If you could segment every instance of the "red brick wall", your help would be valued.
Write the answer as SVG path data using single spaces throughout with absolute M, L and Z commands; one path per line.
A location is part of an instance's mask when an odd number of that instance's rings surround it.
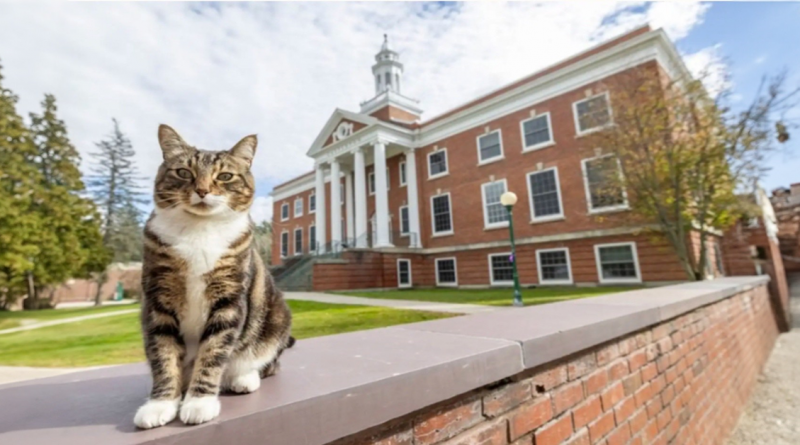
M 408 122 L 414 122 L 419 120 L 419 116 L 398 108 L 391 106 L 386 106 L 370 114 L 372 116 L 384 121 L 397 124 L 397 121 Z
M 339 441 L 335 445 L 373 444 L 388 445 L 445 445 L 660 444 L 722 444 L 735 426 L 777 337 L 777 331 L 765 286 L 750 290 L 601 346 L 515 376 Z
M 335 264 L 314 264 L 314 290 L 381 288 L 385 287 L 397 287 L 396 262 L 398 258 L 412 259 L 412 282 L 414 286 L 431 287 L 436 286 L 435 263 L 436 258 L 456 258 L 458 286 L 486 286 L 490 284 L 488 254 L 508 253 L 511 248 L 503 247 L 436 254 L 363 253 L 345 252 L 343 259 L 352 263 L 347 265 Z M 539 284 L 538 270 L 536 260 L 536 250 L 565 247 L 569 249 L 570 264 L 574 283 L 599 283 L 594 246 L 600 244 L 635 241 L 642 280 L 646 282 L 669 282 L 686 280 L 686 276 L 671 248 L 662 237 L 651 235 L 621 235 L 610 237 L 592 238 L 564 242 L 521 245 L 517 247 L 517 260 L 520 282 L 524 285 Z
M 574 120 L 573 103 L 586 97 L 587 89 L 594 94 L 602 92 L 625 72 L 596 82 L 526 108 L 420 148 L 416 152 L 417 169 L 419 180 L 420 222 L 424 247 L 440 247 L 506 239 L 506 229 L 485 229 L 481 186 L 490 181 L 506 179 L 508 190 L 515 192 L 519 200 L 514 211 L 514 226 L 518 237 L 537 236 L 588 230 L 605 229 L 638 223 L 629 211 L 589 215 L 581 160 L 595 156 L 595 147 L 587 145 L 589 141 L 577 135 Z M 550 222 L 531 223 L 530 205 L 527 181 L 527 174 L 538 170 L 539 163 L 545 169 L 556 167 L 559 180 L 564 219 Z M 537 114 L 550 113 L 554 145 L 533 151 L 524 152 L 520 122 L 531 117 L 531 110 L 535 110 Z M 454 231 L 452 236 L 432 237 L 430 200 L 433 195 L 450 192 Z M 485 133 L 487 127 L 490 131 L 501 130 L 503 160 L 478 166 L 477 137 Z M 428 179 L 428 154 L 436 150 L 446 148 L 449 174 L 432 180 Z M 656 62 L 649 62 L 636 69 L 656 69 Z M 613 104 L 613 91 L 609 97 Z M 628 190 L 632 199 L 633 191 Z

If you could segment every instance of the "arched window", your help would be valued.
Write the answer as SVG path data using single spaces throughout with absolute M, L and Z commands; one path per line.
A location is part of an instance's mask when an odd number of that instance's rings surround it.
M 399 94 L 400 90 L 400 78 L 399 73 L 397 74 L 395 74 L 395 89 Z
M 380 91 L 380 75 L 378 74 L 375 75 L 375 79 L 376 85 L 375 83 L 376 91 Z
M 385 83 L 386 89 L 391 89 L 392 80 L 391 79 L 391 73 L 387 73 L 389 72 L 385 73 Z

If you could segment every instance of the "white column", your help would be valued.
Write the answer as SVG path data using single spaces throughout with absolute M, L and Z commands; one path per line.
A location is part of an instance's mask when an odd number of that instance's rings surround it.
M 393 247 L 389 238 L 388 213 L 389 214 L 386 169 L 386 146 L 381 142 L 377 142 L 373 145 L 374 151 L 375 194 L 376 200 L 376 208 L 377 240 L 374 247 Z
M 340 165 L 338 161 L 334 159 L 331 163 L 331 182 L 330 191 L 331 199 L 330 203 L 331 215 L 331 242 L 333 251 L 337 251 L 341 249 L 341 236 L 342 232 L 341 223 L 341 208 L 342 210 L 341 201 L 340 172 Z
M 325 253 L 326 235 L 326 217 L 325 194 L 324 171 L 324 167 L 321 165 L 317 165 L 315 173 L 316 174 L 315 181 L 315 196 L 316 202 L 315 219 L 316 241 L 319 247 L 318 253 Z
M 353 198 L 353 176 L 352 172 L 347 172 L 345 178 L 345 203 L 346 225 L 346 235 L 350 244 L 355 237 L 354 219 Z
M 355 226 L 356 247 L 363 248 L 367 248 L 367 206 L 366 185 L 365 162 L 365 155 L 362 148 L 357 148 L 354 154 L 355 198 Z
M 405 154 L 406 183 L 407 193 L 407 199 L 409 223 L 409 228 L 413 238 L 410 247 L 422 248 L 419 215 L 417 182 L 415 158 L 415 152 L 409 149 Z

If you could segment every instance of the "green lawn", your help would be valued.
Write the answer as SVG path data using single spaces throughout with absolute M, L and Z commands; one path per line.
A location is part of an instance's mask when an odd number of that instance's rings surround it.
M 112 305 L 108 306 L 64 309 L 51 309 L 31 311 L 0 311 L 0 330 L 13 328 L 24 325 L 80 316 L 107 312 L 111 312 L 127 310 L 138 307 L 133 305 Z
M 0 365 L 51 367 L 74 367 L 116 364 L 143 361 L 144 357 L 137 312 L 118 316 L 89 320 L 9 334 L 0 335 Z M 334 305 L 301 301 L 289 301 L 294 315 L 293 334 L 296 338 L 306 338 L 441 318 L 451 316 L 444 314 L 361 306 Z
M 434 289 L 416 289 L 381 291 L 357 292 L 344 291 L 336 293 L 346 295 L 370 298 L 457 303 L 479 304 L 484 305 L 507 306 L 512 304 L 513 294 L 513 289 L 508 288 L 498 289 L 457 289 L 438 288 Z M 610 293 L 628 291 L 638 287 L 610 287 L 553 287 L 529 289 L 522 289 L 523 302 L 527 305 L 533 305 L 594 296 Z

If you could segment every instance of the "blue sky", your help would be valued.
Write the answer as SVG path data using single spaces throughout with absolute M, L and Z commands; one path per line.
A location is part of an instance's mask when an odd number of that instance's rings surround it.
M 385 32 L 405 63 L 404 93 L 421 100 L 424 120 L 646 22 L 665 29 L 692 68 L 708 64 L 730 72 L 739 105 L 748 101 L 762 74 L 788 66 L 800 86 L 799 3 L 664 3 L 587 1 L 551 3 L 272 3 L 268 4 L 130 3 L 53 3 L 44 8 L 30 2 L 0 3 L 0 53 L 6 85 L 22 97 L 18 108 L 24 114 L 37 110 L 44 92 L 55 94 L 71 137 L 86 160 L 95 142 L 111 131 L 111 117 L 117 117 L 138 153 L 137 162 L 144 176 L 151 179 L 161 159 L 155 136 L 158 123 L 171 124 L 191 143 L 206 149 L 227 149 L 244 135 L 258 132 L 260 144 L 254 165 L 259 197 L 253 210 L 257 219 L 270 218 L 272 210 L 268 194 L 273 186 L 312 169 L 314 163 L 304 154 L 335 107 L 358 111 L 358 104 L 374 94 L 370 67 Z M 767 189 L 800 181 L 799 132 L 770 163 L 773 169 L 763 183 Z
M 703 23 L 692 30 L 677 46 L 683 52 L 692 53 L 703 48 L 719 45 L 719 52 L 725 56 L 733 84 L 734 94 L 741 95 L 741 105 L 750 103 L 764 73 L 776 73 L 787 67 L 791 76 L 788 85 L 800 87 L 800 3 L 788 2 L 722 2 L 713 4 L 706 13 Z M 763 186 L 769 191 L 777 187 L 800 181 L 800 131 L 795 131 L 790 140 L 781 146 L 781 150 L 770 158 L 768 164 L 772 169 L 762 181 Z M 800 113 L 795 113 L 795 121 L 800 117 Z

